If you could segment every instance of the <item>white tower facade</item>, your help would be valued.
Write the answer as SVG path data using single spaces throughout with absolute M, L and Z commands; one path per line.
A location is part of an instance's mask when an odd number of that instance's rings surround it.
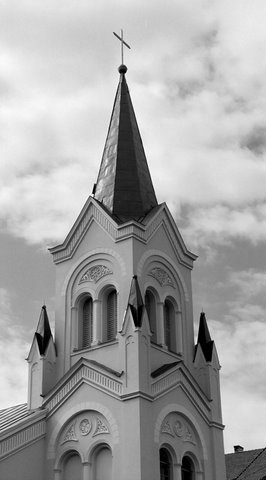
M 120 78 L 101 165 L 93 197 L 89 198 L 64 243 L 51 249 L 56 267 L 56 317 L 54 342 L 47 328 L 38 327 L 29 357 L 29 409 L 23 423 L 33 421 L 41 425 L 41 433 L 24 444 L 24 448 L 4 456 L 0 465 L 8 480 L 15 478 L 9 459 L 36 462 L 33 475 L 28 471 L 20 475 L 20 479 L 66 480 L 225 480 L 225 472 L 219 378 L 219 362 L 214 343 L 210 337 L 205 317 L 201 316 L 198 340 L 196 348 L 194 342 L 191 277 L 191 272 L 196 256 L 187 249 L 166 205 L 157 203 L 140 135 L 125 78 L 126 66 L 119 67 Z M 32 453 L 33 444 L 36 452 Z

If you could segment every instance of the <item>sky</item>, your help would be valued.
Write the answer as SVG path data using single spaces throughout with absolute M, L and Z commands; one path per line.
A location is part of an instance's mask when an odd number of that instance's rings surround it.
M 225 449 L 229 453 L 237 443 L 248 449 L 265 447 L 266 408 L 266 258 L 266 57 L 265 0 L 185 0 L 144 2 L 139 0 L 116 0 L 91 2 L 87 0 L 0 0 L 0 273 L 0 408 L 26 401 L 27 365 L 25 361 L 38 320 L 41 306 L 46 303 L 50 322 L 54 324 L 54 268 L 47 247 L 62 242 L 90 193 L 97 176 L 118 80 L 117 68 L 120 63 L 120 45 L 112 32 L 123 28 L 125 41 L 132 47 L 124 53 L 128 69 L 127 78 L 158 201 L 167 202 L 187 246 L 199 256 L 193 272 L 195 334 L 201 310 L 205 311 L 212 337 L 215 341 L 220 360 Z

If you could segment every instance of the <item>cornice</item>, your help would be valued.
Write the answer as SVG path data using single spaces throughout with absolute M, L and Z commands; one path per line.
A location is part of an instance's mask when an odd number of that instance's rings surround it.
M 10 455 L 23 448 L 25 448 L 32 443 L 40 439 L 45 436 L 46 432 L 46 420 L 45 420 L 47 413 L 45 410 L 41 410 L 24 419 L 13 426 L 2 432 L 0 438 L 0 458 L 2 459 Z
M 178 387 L 182 388 L 191 401 L 195 406 L 203 418 L 208 422 L 210 421 L 210 417 L 211 411 L 210 403 L 208 399 L 204 393 L 199 390 L 198 386 L 194 378 L 189 371 L 184 365 L 185 364 L 179 364 L 175 366 L 171 372 L 168 371 L 157 377 L 155 381 L 152 382 L 151 387 L 151 393 L 154 397 L 156 399 L 166 395 L 171 391 Z
M 93 364 L 82 357 L 63 378 L 49 394 L 44 398 L 43 406 L 48 410 L 49 415 L 55 411 L 78 387 L 81 383 L 86 383 L 114 397 L 119 398 L 122 393 L 122 381 L 118 380 L 119 372 L 113 373 L 108 368 L 104 372 L 104 368 L 98 364 Z

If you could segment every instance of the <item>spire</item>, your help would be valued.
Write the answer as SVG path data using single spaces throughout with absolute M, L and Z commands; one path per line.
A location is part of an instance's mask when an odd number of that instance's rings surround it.
M 41 310 L 40 316 L 36 332 L 35 333 L 39 349 L 39 351 L 41 355 L 45 354 L 49 341 L 52 336 L 48 317 L 46 309 L 46 306 L 44 305 Z
M 132 314 L 135 326 L 137 327 L 141 327 L 142 316 L 144 305 L 137 278 L 137 277 L 138 276 L 134 275 L 132 280 L 129 297 L 128 304 Z
M 200 316 L 200 321 L 199 325 L 198 338 L 196 348 L 200 343 L 205 358 L 208 363 L 212 360 L 213 347 L 214 343 L 211 339 L 211 338 L 207 324 L 206 318 L 204 312 L 202 312 Z
M 124 64 L 119 67 L 120 78 L 112 113 L 108 132 L 100 168 L 96 185 L 94 189 L 94 198 L 103 204 L 104 207 L 121 222 L 132 220 L 138 220 L 147 214 L 151 209 L 157 205 L 157 202 L 142 142 L 129 92 L 125 77 L 127 68 Z

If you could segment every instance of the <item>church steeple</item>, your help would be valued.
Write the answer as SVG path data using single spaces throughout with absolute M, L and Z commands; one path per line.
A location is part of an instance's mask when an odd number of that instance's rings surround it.
M 145 216 L 151 209 L 157 205 L 157 201 L 154 190 L 142 142 L 130 96 L 125 77 L 127 69 L 126 65 L 122 65 L 118 68 L 120 75 L 120 79 L 116 95 L 100 168 L 96 186 L 94 190 L 94 198 L 100 202 L 119 222 L 125 222 L 133 219 L 138 220 Z

